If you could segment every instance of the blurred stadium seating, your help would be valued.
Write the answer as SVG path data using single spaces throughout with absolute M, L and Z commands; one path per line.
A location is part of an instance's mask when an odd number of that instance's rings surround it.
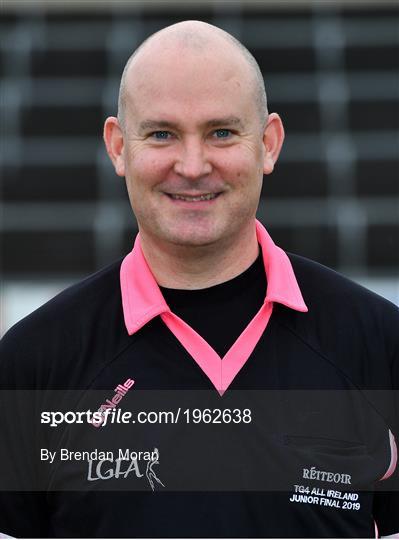
M 41 2 L 4 2 L 1 15 L 0 67 L 2 80 L 1 103 L 2 229 L 2 330 L 65 286 L 115 260 L 131 249 L 136 229 L 122 180 L 115 176 L 102 144 L 102 126 L 105 116 L 116 113 L 119 77 L 130 52 L 146 37 L 162 27 L 184 19 L 200 19 L 221 26 L 241 40 L 255 55 L 264 73 L 270 110 L 279 112 L 286 126 L 286 142 L 276 172 L 265 178 L 259 216 L 282 247 L 330 266 L 399 303 L 398 269 L 399 265 L 398 207 L 399 177 L 399 57 L 398 4 L 387 2 L 188 2 L 183 9 L 178 2 L 107 2 L 57 3 L 48 2 L 46 9 Z

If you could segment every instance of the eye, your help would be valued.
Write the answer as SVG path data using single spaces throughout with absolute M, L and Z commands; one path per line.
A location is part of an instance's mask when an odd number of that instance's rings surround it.
M 168 140 L 171 135 L 172 134 L 168 131 L 164 130 L 159 130 L 161 131 L 156 131 L 152 133 L 151 132 L 151 137 L 157 140 Z
M 232 134 L 232 132 L 228 129 L 216 129 L 214 133 L 215 137 L 219 139 L 224 139 L 229 138 Z

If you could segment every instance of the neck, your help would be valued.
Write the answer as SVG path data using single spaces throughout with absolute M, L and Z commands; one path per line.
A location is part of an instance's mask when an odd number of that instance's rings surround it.
M 141 231 L 140 235 L 141 245 L 146 260 L 158 284 L 163 287 L 179 289 L 200 289 L 214 286 L 234 278 L 246 270 L 257 258 L 259 249 L 256 235 L 255 222 L 252 222 L 246 231 L 241 231 L 240 238 L 230 238 L 214 244 L 205 246 L 198 246 L 164 245 L 152 240 Z

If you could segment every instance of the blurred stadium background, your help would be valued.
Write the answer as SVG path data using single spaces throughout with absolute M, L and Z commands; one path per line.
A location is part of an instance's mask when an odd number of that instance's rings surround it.
M 124 64 L 134 48 L 152 32 L 183 19 L 200 19 L 220 26 L 240 39 L 255 55 L 264 73 L 270 110 L 279 112 L 286 126 L 286 142 L 275 174 L 266 177 L 258 216 L 268 226 L 276 242 L 286 250 L 310 257 L 343 273 L 399 304 L 399 207 L 398 203 L 399 181 L 399 3 L 384 1 L 201 1 L 79 1 L 2 0 L 0 57 L 2 84 L 1 97 L 2 239 L 2 331 L 65 287 L 129 252 L 137 230 L 122 180 L 115 176 L 102 143 L 102 125 L 106 115 L 115 115 L 119 80 Z

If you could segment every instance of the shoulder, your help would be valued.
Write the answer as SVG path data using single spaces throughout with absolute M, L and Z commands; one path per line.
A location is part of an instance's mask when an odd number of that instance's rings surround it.
M 27 385 L 37 386 L 55 370 L 62 366 L 72 371 L 76 367 L 85 365 L 89 370 L 91 359 L 97 358 L 100 362 L 102 352 L 106 346 L 111 349 L 110 341 L 117 341 L 123 332 L 123 317 L 119 278 L 120 260 L 66 289 L 12 327 L 1 340 L 1 353 L 0 371 L 4 377 L 25 379 Z
M 119 289 L 119 268 L 122 261 L 118 261 L 75 284 L 64 290 L 13 326 L 5 335 L 3 339 L 8 340 L 23 333 L 33 333 L 45 328 L 53 330 L 57 329 L 61 332 L 72 326 L 84 324 L 97 313 L 99 308 L 120 296 Z
M 399 315 L 399 310 L 396 305 L 377 294 L 358 284 L 341 274 L 316 262 L 297 255 L 287 253 L 290 260 L 301 291 L 309 308 L 337 311 L 342 313 L 349 310 L 349 315 L 358 309 L 363 310 L 368 307 L 364 315 L 374 316 L 381 315 L 396 320 Z
M 283 325 L 314 350 L 341 369 L 360 386 L 388 388 L 399 386 L 399 309 L 394 304 L 336 272 L 315 262 L 293 254 L 288 254 L 299 286 L 308 309 L 308 313 L 300 313 L 285 309 L 280 309 L 280 320 Z

